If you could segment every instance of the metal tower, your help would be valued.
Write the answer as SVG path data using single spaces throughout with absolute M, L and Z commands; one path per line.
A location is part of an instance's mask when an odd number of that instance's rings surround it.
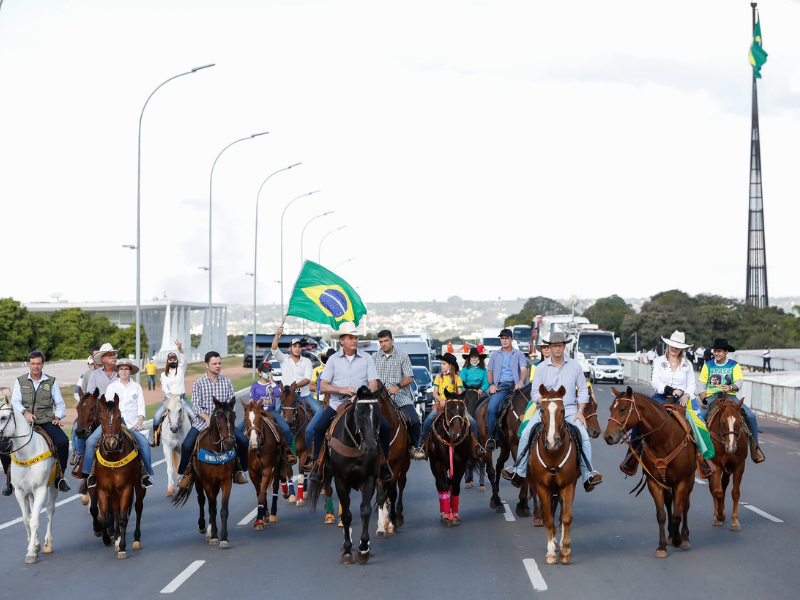
M 752 112 L 750 168 L 749 204 L 746 302 L 757 307 L 768 307 L 767 267 L 766 262 L 761 163 L 759 122 L 756 78 L 754 73 L 752 84 Z M 756 3 L 751 3 L 753 14 L 753 29 L 755 32 L 756 16 Z

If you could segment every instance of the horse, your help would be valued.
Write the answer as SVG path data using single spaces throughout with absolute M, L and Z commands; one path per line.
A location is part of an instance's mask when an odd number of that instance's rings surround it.
M 192 424 L 189 416 L 186 412 L 180 396 L 174 396 L 167 402 L 164 419 L 165 423 L 161 430 L 161 439 L 165 461 L 167 469 L 168 487 L 166 495 L 171 497 L 174 492 L 174 483 L 177 478 L 176 474 L 180 456 L 181 446 Z
M 391 480 L 385 484 L 380 482 L 377 484 L 385 489 L 389 500 L 389 509 L 386 508 L 386 503 L 379 505 L 378 526 L 376 537 L 380 539 L 385 538 L 387 533 L 396 533 L 396 530 L 404 525 L 403 506 L 403 494 L 407 481 L 407 475 L 411 462 L 409 451 L 409 438 L 405 421 L 399 410 L 392 402 L 384 386 L 380 383 L 379 405 L 383 416 L 389 422 L 391 439 L 389 457 L 387 457 L 392 475 Z
M 472 453 L 470 441 L 469 424 L 466 405 L 464 401 L 467 392 L 457 393 L 445 390 L 445 399 L 444 410 L 437 416 L 427 440 L 430 468 L 435 479 L 439 500 L 441 519 L 448 528 L 460 523 L 459 507 L 460 485 Z
M 289 386 L 282 387 L 280 402 L 281 406 L 281 415 L 286 422 L 295 438 L 295 448 L 299 466 L 305 463 L 310 450 L 306 448 L 305 439 L 306 428 L 313 417 L 313 413 L 305 403 L 300 401 L 296 393 L 297 385 L 293 383 Z M 281 481 L 284 497 L 289 499 L 289 503 L 295 503 L 299 507 L 304 506 L 304 502 L 307 498 L 307 475 L 298 469 L 297 496 L 295 496 L 293 482 L 293 470 L 291 466 L 284 464 Z M 277 509 L 277 496 L 273 498 L 273 517 Z
M 194 475 L 194 485 L 199 506 L 198 530 L 202 534 L 206 534 L 206 541 L 211 545 L 229 549 L 227 521 L 229 514 L 229 501 L 236 467 L 234 427 L 235 419 L 234 398 L 222 403 L 213 397 L 214 407 L 208 428 L 200 434 L 196 446 L 211 462 L 207 462 L 194 455 L 191 464 Z M 191 493 L 191 486 L 179 489 L 171 502 L 177 507 L 185 505 Z M 220 529 L 217 528 L 217 495 L 222 491 L 220 517 Z M 207 498 L 209 507 L 209 528 L 205 525 L 205 504 Z
M 76 406 L 77 413 L 77 417 L 73 425 L 75 430 L 75 434 L 79 439 L 86 440 L 96 428 L 100 426 L 100 409 L 105 400 L 97 388 L 90 394 L 88 393 L 83 395 Z M 72 471 L 72 476 L 78 479 L 83 479 L 82 473 L 83 461 L 84 457 L 82 455 Z M 81 492 L 82 496 L 81 500 L 84 507 L 89 503 L 90 497 L 87 490 L 82 487 Z
M 11 443 L 11 458 L 15 465 L 11 471 L 11 482 L 20 507 L 27 534 L 28 544 L 25 564 L 35 564 L 41 547 L 38 536 L 39 524 L 39 514 L 46 503 L 47 525 L 45 537 L 44 554 L 53 553 L 52 540 L 52 524 L 58 491 L 56 484 L 56 478 L 58 467 L 56 456 L 52 453 L 48 442 L 5 397 L 4 402 L 0 404 L 0 439 L 8 439 Z
M 372 498 L 376 490 L 378 466 L 380 416 L 379 399 L 380 391 L 373 392 L 365 385 L 358 389 L 352 402 L 340 408 L 339 413 L 326 434 L 329 444 L 325 455 L 323 482 L 312 481 L 309 492 L 310 510 L 315 511 L 322 490 L 329 487 L 333 479 L 341 506 L 344 537 L 340 564 L 353 564 L 354 558 L 356 562 L 363 564 L 369 560 L 371 553 L 369 543 L 369 522 L 372 510 Z M 350 508 L 350 493 L 352 489 L 360 489 L 362 498 L 361 505 L 362 531 L 359 545 L 354 557 L 352 550 L 351 532 L 352 514 Z M 385 503 L 385 492 L 383 486 L 377 486 L 377 506 Z
M 727 394 L 721 392 L 715 400 L 716 410 L 712 402 L 707 426 L 716 453 L 712 459 L 717 471 L 711 476 L 709 488 L 711 493 L 715 511 L 714 526 L 722 526 L 725 520 L 725 494 L 732 475 L 733 479 L 733 487 L 731 493 L 733 508 L 731 516 L 731 531 L 741 531 L 738 515 L 741 482 L 747 461 L 748 441 L 740 411 L 744 398 L 737 403 L 727 398 Z
M 627 431 L 638 425 L 641 435 L 641 456 L 637 455 L 643 467 L 643 477 L 655 502 L 659 529 L 659 544 L 656 554 L 656 558 L 667 558 L 667 539 L 665 535 L 665 522 L 669 521 L 668 530 L 673 547 L 690 548 L 689 531 L 687 518 L 690 504 L 690 497 L 695 481 L 694 477 L 696 445 L 692 437 L 676 417 L 672 418 L 666 409 L 650 397 L 635 393 L 629 385 L 624 393 L 612 388 L 615 398 L 611 405 L 608 425 L 603 437 L 610 446 L 624 440 L 628 441 Z
M 471 458 L 468 464 L 465 476 L 465 481 L 464 488 L 467 489 L 474 487 L 474 471 L 478 471 L 479 477 L 479 492 L 486 492 L 485 482 L 486 468 L 486 461 L 482 458 Z M 467 411 L 474 417 L 477 409 L 481 402 L 477 391 L 482 388 L 479 386 L 465 386 L 466 391 L 465 402 L 467 406 Z
M 529 383 L 510 395 L 511 403 L 503 418 L 498 420 L 497 424 L 498 434 L 498 457 L 496 463 L 492 464 L 492 451 L 487 450 L 485 459 L 487 471 L 492 488 L 492 494 L 490 500 L 490 507 L 498 513 L 505 513 L 506 509 L 499 495 L 500 472 L 510 456 L 516 457 L 519 444 L 519 430 L 520 424 L 531 395 L 531 384 Z M 486 414 L 488 407 L 488 397 L 476 410 L 475 417 L 478 427 L 478 435 L 481 445 L 485 447 L 488 437 L 488 432 L 486 426 Z M 524 484 L 520 489 L 518 501 L 515 512 L 520 517 L 529 517 L 532 513 L 528 504 L 528 490 Z
M 531 489 L 535 489 L 543 514 L 544 525 L 547 530 L 548 538 L 546 564 L 569 563 L 571 556 L 571 547 L 570 529 L 573 517 L 572 510 L 576 484 L 580 475 L 581 436 L 579 431 L 566 421 L 563 399 L 566 391 L 563 385 L 557 391 L 550 391 L 542 384 L 539 389 L 541 396 L 539 409 L 541 413 L 541 423 L 534 426 L 530 438 L 532 449 L 529 455 L 526 481 Z M 556 543 L 555 513 L 560 504 L 561 542 Z M 555 551 L 558 546 L 558 561 Z
M 122 430 L 122 417 L 119 407 L 119 397 L 115 393 L 113 402 L 106 400 L 100 407 L 100 418 L 102 434 L 96 450 L 96 461 L 94 466 L 96 485 L 93 489 L 90 512 L 93 519 L 93 528 L 96 536 L 101 536 L 104 544 L 110 547 L 113 537 L 116 541 L 117 559 L 127 559 L 126 540 L 128 520 L 132 510 L 135 506 L 136 516 L 133 550 L 141 549 L 141 517 L 146 490 L 141 484 L 141 469 L 135 445 Z
M 258 505 L 254 529 L 260 532 L 269 523 L 267 514 L 266 499 L 267 490 L 272 486 L 272 482 L 278 475 L 280 470 L 282 437 L 275 424 L 266 422 L 268 418 L 271 422 L 272 416 L 262 410 L 260 404 L 241 402 L 244 412 L 245 434 L 249 439 L 248 462 L 248 471 L 256 492 Z

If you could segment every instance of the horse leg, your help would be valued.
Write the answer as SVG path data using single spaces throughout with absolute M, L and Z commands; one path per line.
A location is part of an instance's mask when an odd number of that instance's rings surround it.
M 397 506 L 398 492 L 398 482 L 399 476 L 395 480 L 391 481 L 384 490 L 389 499 L 389 506 L 387 518 L 387 533 L 396 533 Z
M 205 489 L 206 496 L 208 500 L 209 508 L 209 517 L 210 533 L 209 544 L 215 546 L 219 544 L 219 534 L 217 524 L 217 496 L 219 492 L 219 483 L 214 484 L 210 484 Z
M 130 486 L 123 491 L 119 504 L 119 513 L 117 518 L 119 534 L 117 545 L 117 559 L 127 559 L 126 544 L 126 540 L 127 526 L 130 510 L 132 504 L 133 486 Z
M 172 496 L 174 492 L 174 477 L 173 472 L 174 468 L 173 463 L 174 453 L 174 449 L 171 444 L 172 440 L 168 440 L 166 435 L 162 433 L 162 448 L 166 465 L 168 485 L 166 496 Z
M 494 472 L 491 476 L 492 481 L 493 497 L 496 513 L 505 513 L 506 509 L 499 495 L 499 486 L 501 478 L 500 474 L 503 467 L 509 456 L 509 450 L 505 447 L 500 447 L 498 455 L 498 459 L 494 467 Z
M 359 547 L 355 555 L 356 562 L 363 564 L 367 563 L 370 557 L 369 534 L 369 525 L 372 509 L 372 498 L 375 492 L 375 485 L 376 478 L 372 476 L 366 479 L 361 487 L 361 493 L 362 499 L 360 509 L 362 524 L 362 530 Z M 385 506 L 385 492 L 378 491 L 379 502 Z
M 279 473 L 275 473 L 273 477 L 272 488 L 272 496 L 271 509 L 269 518 L 269 522 L 277 522 L 278 498 L 278 492 L 280 481 Z
M 398 491 L 395 512 L 394 524 L 396 528 L 400 528 L 404 525 L 403 508 L 403 494 L 407 481 L 407 473 L 402 470 L 398 478 Z
M 468 467 L 466 471 L 464 487 L 467 489 L 474 487 L 473 476 L 473 467 Z
M 220 540 L 219 545 L 221 549 L 229 548 L 228 533 L 229 501 L 230 496 L 233 483 L 232 481 L 232 477 L 226 477 L 222 483 L 222 498 L 220 514 L 220 519 L 221 523 L 220 530 Z
M 688 525 L 683 517 L 688 513 L 689 494 L 691 490 L 687 488 L 687 481 L 682 481 L 674 488 L 673 495 L 674 503 L 672 515 L 672 545 L 681 548 L 690 548 L 690 542 L 688 538 Z M 694 477 L 692 474 L 692 482 Z
M 542 502 L 540 501 L 538 493 L 532 489 L 533 504 L 534 506 L 533 512 L 534 520 L 534 527 L 540 527 L 544 526 Z
M 495 470 L 490 453 L 487 452 L 485 460 L 486 460 L 486 468 L 488 477 L 492 491 L 489 504 L 490 508 L 494 509 L 499 513 L 505 512 L 505 509 L 499 496 L 499 483 L 496 479 L 495 474 Z
M 376 535 L 376 539 L 386 539 L 386 525 L 389 520 L 389 511 L 385 502 L 378 505 L 378 514 Z M 384 484 L 379 483 L 378 486 L 382 488 Z M 391 485 L 390 483 L 386 485 Z
M 485 484 L 486 470 L 486 463 L 485 459 L 479 459 L 478 463 L 479 467 L 479 492 L 485 492 L 486 490 Z
M 572 507 L 575 491 L 575 485 L 574 483 L 560 490 L 561 507 L 560 514 L 560 520 L 562 529 L 559 555 L 559 559 L 562 564 L 570 563 L 571 555 L 570 543 L 571 545 L 570 529 L 573 518 Z
M 667 558 L 667 544 L 665 532 L 665 525 L 667 518 L 665 507 L 664 496 L 661 489 L 652 478 L 648 478 L 647 481 L 648 488 L 654 500 L 656 506 L 657 520 L 659 528 L 659 545 L 656 554 L 656 558 Z
M 134 533 L 134 538 L 133 549 L 138 550 L 142 548 L 141 539 L 141 520 L 143 508 L 143 499 L 147 491 L 138 484 L 135 489 L 135 502 L 134 506 L 136 517 L 136 521 Z
M 557 549 L 556 536 L 556 532 L 553 512 L 550 500 L 550 492 L 547 487 L 537 483 L 537 493 L 539 497 L 542 508 L 544 525 L 546 529 L 548 538 L 546 560 L 546 564 L 557 564 L 556 549 Z
M 91 489 L 89 494 L 91 501 L 89 512 L 93 520 L 93 532 L 96 537 L 101 537 L 103 528 L 101 521 L 98 516 L 99 512 L 98 495 L 95 487 Z
M 725 490 L 723 489 L 722 482 L 723 469 L 721 464 L 718 464 L 716 472 L 709 478 L 709 487 L 714 505 L 714 519 L 713 526 L 721 526 L 725 520 L 724 498 Z
M 672 540 L 675 534 L 673 527 L 674 493 L 672 488 L 663 492 L 666 514 L 666 533 L 668 541 Z
M 52 543 L 52 523 L 54 515 L 57 493 L 56 489 L 49 489 L 46 502 L 47 523 L 47 527 L 43 552 L 48 554 L 53 552 Z
M 519 500 L 516 509 L 516 516 L 523 518 L 533 516 L 528 503 L 528 487 L 527 480 L 521 485 L 518 498 Z
M 201 485 L 198 482 L 195 486 L 197 495 L 197 499 L 199 506 L 198 531 L 202 534 L 206 534 L 207 529 L 205 517 L 205 497 L 203 489 Z
M 340 504 L 344 537 L 344 542 L 342 548 L 342 556 L 340 560 L 340 564 L 353 564 L 354 561 L 352 551 L 351 529 L 352 515 L 350 508 L 350 491 L 346 484 L 337 477 L 336 480 L 336 489 Z
M 732 509 L 732 522 L 730 530 L 733 531 L 741 531 L 741 528 L 738 517 L 738 513 L 740 493 L 740 486 L 745 468 L 746 460 L 746 456 L 734 472 L 733 476 L 732 499 L 733 508 Z
M 35 501 L 35 495 L 32 502 L 30 498 L 24 495 L 18 484 L 14 486 L 15 495 L 21 508 L 23 515 L 23 522 L 25 523 L 28 543 L 25 564 L 36 564 L 37 554 L 36 528 L 35 530 L 33 523 L 35 517 L 38 524 L 38 507 Z

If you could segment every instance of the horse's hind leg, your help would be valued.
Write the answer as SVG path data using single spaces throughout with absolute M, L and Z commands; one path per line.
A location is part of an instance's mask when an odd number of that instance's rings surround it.
M 390 512 L 386 505 L 386 501 L 378 504 L 378 514 L 376 535 L 376 539 L 386 539 L 386 526 L 389 521 L 389 516 Z M 382 483 L 377 485 L 382 486 Z M 392 510 L 394 507 L 392 503 Z
M 202 487 L 198 482 L 195 486 L 199 508 L 198 529 L 200 534 L 206 534 L 207 528 L 205 517 L 205 495 Z
M 127 526 L 133 497 L 133 488 L 130 487 L 123 492 L 123 496 L 120 500 L 118 523 L 119 535 L 117 545 L 117 559 L 123 559 L 127 558 L 126 543 Z
M 550 491 L 547 487 L 537 485 L 537 493 L 539 496 L 542 507 L 544 524 L 547 532 L 548 541 L 547 545 L 546 564 L 557 564 L 556 550 L 557 548 L 555 523 L 549 495 Z
M 506 512 L 499 495 L 499 483 L 497 479 L 494 466 L 492 462 L 492 458 L 488 452 L 485 459 L 486 463 L 486 468 L 492 491 L 492 493 L 489 504 L 490 508 L 494 509 L 499 513 Z
M 691 547 L 689 538 L 688 515 L 691 489 L 685 481 L 681 481 L 675 488 L 674 493 L 673 526 L 674 533 L 673 540 L 673 545 L 677 547 L 687 549 Z M 694 476 L 692 475 L 692 485 Z
M 342 511 L 342 520 L 344 539 L 342 550 L 342 557 L 339 564 L 353 564 L 354 561 L 352 551 L 351 529 L 352 515 L 350 508 L 350 491 L 344 482 L 341 482 L 337 477 L 336 482 L 336 489 Z
M 219 545 L 219 537 L 217 525 L 217 495 L 219 491 L 218 489 L 212 489 L 210 485 L 205 491 L 209 506 L 209 516 L 210 536 L 206 535 L 210 545 Z
M 721 481 L 723 470 L 721 465 L 718 465 L 716 471 L 708 480 L 709 488 L 714 506 L 714 519 L 713 526 L 721 526 L 725 520 L 724 499 L 724 490 Z
M 486 461 L 483 459 L 479 459 L 478 463 L 479 469 L 479 492 L 486 492 L 485 486 L 486 468 Z
M 163 452 L 166 465 L 168 485 L 166 496 L 172 496 L 174 492 L 174 447 L 167 443 L 166 436 L 165 437 L 162 432 L 162 440 Z
M 269 514 L 269 522 L 277 522 L 278 498 L 278 491 L 280 480 L 279 474 L 274 472 L 273 476 L 272 487 L 272 494 L 271 511 Z
M 569 563 L 571 556 L 571 551 L 570 547 L 571 543 L 570 533 L 571 525 L 573 518 L 572 507 L 575 491 L 575 485 L 573 484 L 561 490 L 561 501 L 560 520 L 562 528 L 559 555 L 559 559 L 561 563 L 565 564 Z
M 54 487 L 49 489 L 46 503 L 47 527 L 43 552 L 48 554 L 53 552 L 52 543 L 52 525 L 55 509 L 57 491 Z
M 741 531 L 741 526 L 739 522 L 738 513 L 740 493 L 740 485 L 745 468 L 746 461 L 742 461 L 741 465 L 735 470 L 733 476 L 732 499 L 732 523 L 730 529 L 732 531 Z
M 89 512 L 93 520 L 93 532 L 96 537 L 100 537 L 102 535 L 103 527 L 101 520 L 99 518 L 98 495 L 95 488 L 91 488 L 89 495 L 91 502 Z
M 361 490 L 362 500 L 360 508 L 362 523 L 362 532 L 358 549 L 355 555 L 355 561 L 362 564 L 367 563 L 370 557 L 369 534 L 369 525 L 372 509 L 372 498 L 375 491 L 375 477 L 368 478 L 362 485 Z M 385 504 L 385 492 L 379 490 L 379 503 Z
M 395 508 L 395 513 L 394 524 L 396 528 L 400 528 L 404 525 L 403 508 L 403 495 L 407 480 L 407 476 L 406 472 L 401 472 L 398 478 L 398 489 L 397 500 Z
M 533 516 L 528 503 L 528 485 L 526 480 L 520 488 L 519 496 L 519 500 L 516 509 L 516 516 L 523 518 Z

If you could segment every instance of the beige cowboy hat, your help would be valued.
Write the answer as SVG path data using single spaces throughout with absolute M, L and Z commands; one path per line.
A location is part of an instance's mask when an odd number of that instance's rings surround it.
M 331 332 L 331 339 L 340 339 L 344 335 L 350 335 L 357 336 L 362 335 L 366 332 L 358 330 L 360 329 L 352 322 L 342 322 L 339 327 L 339 329 Z
M 675 330 L 672 334 L 669 339 L 662 336 L 661 337 L 664 343 L 670 346 L 680 349 L 684 349 L 688 348 L 692 346 L 692 344 L 686 344 L 685 333 L 677 330 Z
M 550 345 L 560 343 L 568 344 L 573 340 L 564 333 L 562 332 L 555 332 L 550 335 L 548 343 Z
M 120 359 L 112 368 L 113 372 L 118 372 L 119 368 L 124 367 L 129 367 L 132 375 L 138 373 L 139 369 L 131 360 L 127 359 Z
M 120 349 L 114 349 L 110 343 L 106 343 L 101 346 L 99 350 L 96 354 L 94 358 L 94 362 L 98 365 L 102 363 L 102 357 L 106 354 L 111 352 L 116 354 Z

